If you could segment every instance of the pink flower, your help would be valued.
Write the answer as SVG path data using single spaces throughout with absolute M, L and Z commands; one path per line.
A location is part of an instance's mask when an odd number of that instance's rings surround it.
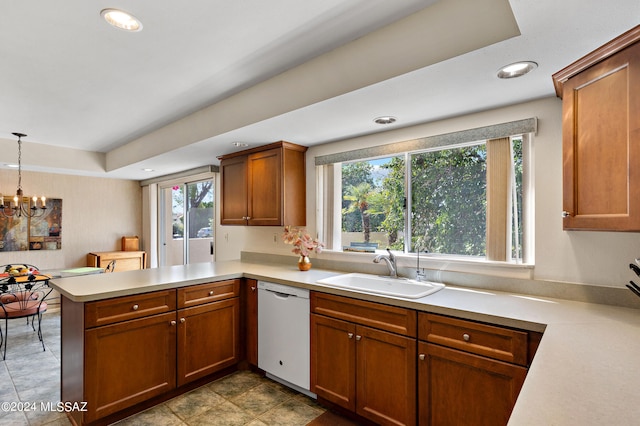
M 292 253 L 302 256 L 309 256 L 309 254 L 313 252 L 320 253 L 325 244 L 311 237 L 311 235 L 307 233 L 306 229 L 289 226 L 285 226 L 282 238 L 284 243 L 293 245 Z

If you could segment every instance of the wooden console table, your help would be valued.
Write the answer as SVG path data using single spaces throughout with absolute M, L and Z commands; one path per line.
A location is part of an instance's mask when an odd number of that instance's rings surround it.
M 117 272 L 121 271 L 145 269 L 146 267 L 146 251 L 114 251 L 112 252 L 93 252 L 87 254 L 87 266 L 105 268 L 111 260 L 116 260 L 115 271 Z

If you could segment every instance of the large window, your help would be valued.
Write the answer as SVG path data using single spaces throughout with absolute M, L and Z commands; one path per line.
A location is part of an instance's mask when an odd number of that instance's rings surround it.
M 457 144 L 407 152 L 391 156 L 333 163 L 330 170 L 334 170 L 337 183 L 333 188 L 340 188 L 340 233 L 330 231 L 330 226 L 324 225 L 324 236 L 333 236 L 331 245 L 334 250 L 369 252 L 387 248 L 407 253 L 424 252 L 440 255 L 521 263 L 532 259 L 526 257 L 524 224 L 528 218 L 523 208 L 526 171 L 526 136 L 511 137 Z
M 436 253 L 476 256 L 485 256 L 486 224 L 486 147 L 483 143 L 472 146 L 439 150 L 411 155 L 411 178 L 410 182 L 411 196 L 411 251 L 421 250 Z
M 345 251 L 375 251 L 375 249 L 388 247 L 398 250 L 404 250 L 404 201 L 405 197 L 404 184 L 404 157 L 392 157 L 373 160 L 352 162 L 342 164 L 342 227 L 341 242 Z

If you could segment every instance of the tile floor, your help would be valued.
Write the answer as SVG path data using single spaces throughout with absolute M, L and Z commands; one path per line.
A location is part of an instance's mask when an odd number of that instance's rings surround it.
M 326 411 L 311 399 L 273 381 L 250 372 L 240 371 L 116 423 L 121 426 L 138 425 L 306 425 Z M 47 408 L 47 404 L 55 404 L 60 399 L 60 318 L 58 312 L 46 312 L 43 317 L 42 329 L 46 351 L 43 350 L 35 332 L 21 320 L 9 321 L 9 342 L 6 361 L 0 361 L 0 425 L 71 425 L 65 415 Z M 26 409 L 16 412 L 19 403 L 28 403 Z

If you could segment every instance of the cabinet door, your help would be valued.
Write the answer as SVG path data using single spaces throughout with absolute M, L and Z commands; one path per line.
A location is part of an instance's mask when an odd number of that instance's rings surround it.
M 171 312 L 91 329 L 85 331 L 85 364 L 84 369 L 86 402 L 89 410 L 86 414 L 85 421 L 90 422 L 174 389 L 176 382 L 176 335 L 175 312 Z
M 247 362 L 252 365 L 257 366 L 258 364 L 258 302 L 257 281 L 253 279 L 246 279 L 244 286 L 245 308 L 245 334 L 246 356 Z
M 419 414 L 419 424 L 436 426 L 449 425 L 458 425 L 491 426 L 506 425 L 526 375 L 526 368 L 436 345 L 419 342 L 418 382 Z
M 640 167 L 637 167 L 640 156 L 640 42 L 568 79 L 563 88 L 563 208 L 565 215 L 563 222 L 564 229 L 580 229 L 634 231 L 640 230 Z
M 283 184 L 282 167 L 282 148 L 278 148 L 252 154 L 248 156 L 248 207 L 249 225 L 275 226 L 283 225 L 282 204 L 282 188 Z
M 314 314 L 311 314 L 311 391 L 315 393 L 320 397 L 352 411 L 355 410 L 356 379 L 355 326 L 350 323 Z
M 357 391 L 357 413 L 379 424 L 408 425 L 414 425 L 416 421 L 416 342 L 417 340 L 362 326 L 356 326 Z
M 221 161 L 220 169 L 221 183 L 221 191 L 222 195 L 220 211 L 222 225 L 245 225 L 248 210 L 247 177 L 247 156 L 234 157 Z
M 237 363 L 239 359 L 239 338 L 240 330 L 239 323 L 240 317 L 239 298 L 230 299 L 189 308 L 178 310 L 178 348 L 177 352 L 178 366 L 178 386 L 210 374 Z

